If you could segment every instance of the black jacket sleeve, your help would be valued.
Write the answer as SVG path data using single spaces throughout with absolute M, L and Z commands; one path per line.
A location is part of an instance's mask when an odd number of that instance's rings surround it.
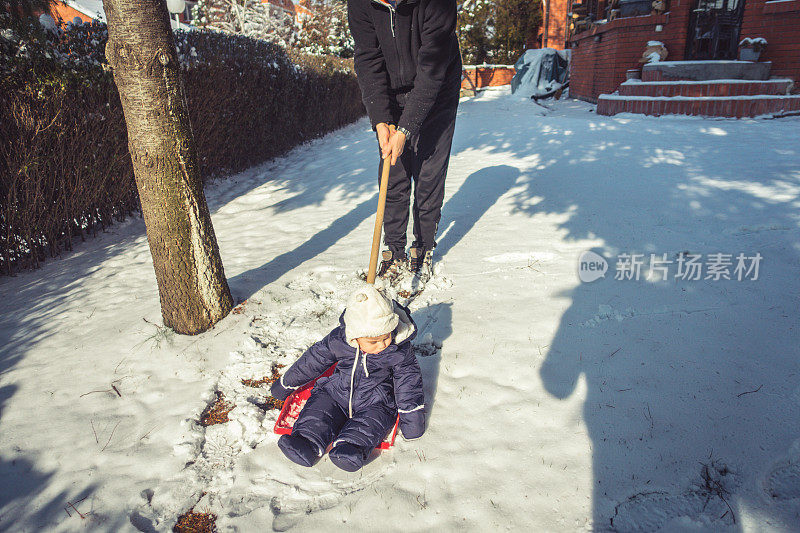
M 413 135 L 417 133 L 436 100 L 444 81 L 451 58 L 452 46 L 457 21 L 456 0 L 429 0 L 426 5 L 420 38 L 421 42 L 418 56 L 414 86 L 408 97 L 398 126 L 406 129 Z
M 362 94 L 362 99 L 365 106 L 373 128 L 379 123 L 383 122 L 388 124 L 392 123 L 389 99 L 389 79 L 385 62 L 369 12 L 365 8 L 365 2 L 357 0 L 348 0 L 348 19 L 355 46 L 354 57 L 354 63 L 358 81 Z

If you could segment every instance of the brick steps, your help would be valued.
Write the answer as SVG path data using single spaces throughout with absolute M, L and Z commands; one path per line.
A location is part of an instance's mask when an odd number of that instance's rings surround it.
M 642 66 L 642 80 L 629 80 L 621 84 L 615 94 L 600 94 L 596 110 L 599 115 L 612 115 L 625 112 L 659 116 L 672 114 L 739 118 L 800 111 L 800 94 L 789 94 L 794 88 L 793 80 L 786 78 L 768 79 L 772 63 L 720 60 L 716 61 L 679 61 L 650 63 Z
M 648 82 L 636 80 L 629 80 L 621 84 L 618 90 L 619 95 L 624 96 L 668 97 L 681 96 L 691 97 L 714 96 L 770 95 L 785 95 L 791 90 L 793 83 L 792 79 L 784 78 L 759 81 L 745 80 L 678 81 L 668 81 Z
M 600 115 L 613 115 L 619 113 L 634 113 L 657 116 L 670 114 L 727 117 L 753 117 L 761 115 L 795 111 L 800 111 L 800 95 L 762 95 L 685 97 L 687 96 L 660 97 L 612 95 L 604 94 L 599 97 L 596 113 Z
M 701 60 L 699 61 L 664 61 L 642 65 L 641 81 L 677 81 L 681 80 L 708 81 L 727 79 L 750 80 L 768 80 L 772 62 L 757 62 L 726 60 Z

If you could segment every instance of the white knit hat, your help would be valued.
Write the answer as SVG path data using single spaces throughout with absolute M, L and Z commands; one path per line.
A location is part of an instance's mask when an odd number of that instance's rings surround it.
M 394 311 L 393 302 L 385 296 L 371 284 L 365 284 L 354 292 L 348 300 L 344 316 L 345 326 L 345 331 L 348 343 L 355 346 L 355 339 L 362 337 L 378 337 L 391 332 L 397 327 L 400 318 Z

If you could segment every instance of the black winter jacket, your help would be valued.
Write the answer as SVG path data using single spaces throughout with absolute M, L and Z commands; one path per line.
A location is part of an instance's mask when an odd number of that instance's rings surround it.
M 349 25 L 355 44 L 355 67 L 364 103 L 373 127 L 380 122 L 394 124 L 397 113 L 391 112 L 399 106 L 402 110 L 396 125 L 416 134 L 433 106 L 442 101 L 457 102 L 462 68 L 456 31 L 456 0 L 399 0 L 395 7 L 383 0 L 348 0 Z

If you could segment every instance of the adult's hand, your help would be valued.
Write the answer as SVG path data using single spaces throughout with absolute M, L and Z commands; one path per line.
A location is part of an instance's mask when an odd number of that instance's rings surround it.
M 390 151 L 389 140 L 394 127 L 391 127 L 385 123 L 378 123 L 376 126 L 376 131 L 381 152 L 383 158 L 385 159 L 391 153 Z
M 388 141 L 389 152 L 391 159 L 391 165 L 394 165 L 402 154 L 403 153 L 406 141 L 406 135 L 403 133 L 392 129 Z

